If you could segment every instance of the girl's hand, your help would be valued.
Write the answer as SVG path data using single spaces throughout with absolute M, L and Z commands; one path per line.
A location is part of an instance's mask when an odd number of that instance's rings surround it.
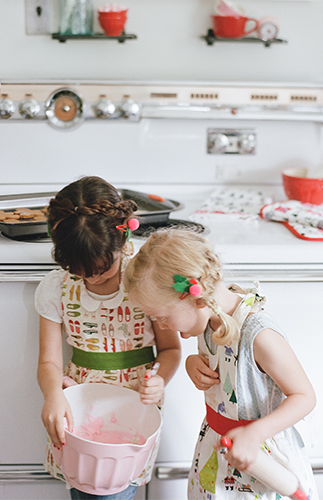
M 64 416 L 66 419 L 68 428 L 71 432 L 73 428 L 73 418 L 71 409 L 64 395 L 62 390 L 55 392 L 45 400 L 41 415 L 43 423 L 54 446 L 59 448 L 66 443 L 65 437 Z
M 197 355 L 189 355 L 186 360 L 186 369 L 189 376 L 197 389 L 205 391 L 214 385 L 220 382 L 219 378 L 218 373 L 209 368 L 209 363 L 208 359 L 198 353 Z
M 241 471 L 245 471 L 255 462 L 260 446 L 260 441 L 255 435 L 252 426 L 238 427 L 225 434 L 232 442 L 232 446 L 224 455 L 227 461 L 234 467 Z M 216 447 L 221 449 L 221 444 Z
M 157 374 L 151 377 L 151 370 L 147 370 L 145 376 L 141 381 L 139 392 L 141 401 L 144 404 L 157 404 L 163 396 L 165 385 L 164 379 Z

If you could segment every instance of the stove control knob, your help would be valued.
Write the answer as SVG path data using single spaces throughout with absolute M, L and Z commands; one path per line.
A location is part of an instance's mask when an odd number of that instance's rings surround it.
M 222 154 L 226 153 L 228 148 L 230 144 L 229 138 L 226 134 L 219 132 L 215 132 L 217 133 L 212 133 L 208 135 L 208 152 L 212 154 Z
M 133 121 L 138 121 L 140 118 L 140 114 L 141 110 L 140 105 L 131 99 L 128 99 L 122 103 L 121 108 L 123 113 L 123 117 Z
M 29 119 L 33 119 L 34 118 L 39 114 L 40 110 L 40 106 L 38 102 L 35 99 L 31 98 L 27 98 L 19 104 L 19 112 L 23 118 Z
M 251 154 L 255 153 L 256 147 L 256 135 L 253 133 L 246 133 L 248 134 L 243 134 L 240 136 L 237 144 L 238 148 L 240 154 Z
M 101 119 L 110 118 L 110 119 L 119 118 L 122 114 L 122 110 L 115 105 L 114 103 L 107 99 L 103 98 L 101 98 L 93 105 L 93 109 L 95 114 L 97 118 Z
M 3 119 L 7 119 L 11 117 L 14 114 L 15 110 L 15 106 L 12 100 L 11 100 L 7 98 L 1 98 L 0 101 L 0 118 Z

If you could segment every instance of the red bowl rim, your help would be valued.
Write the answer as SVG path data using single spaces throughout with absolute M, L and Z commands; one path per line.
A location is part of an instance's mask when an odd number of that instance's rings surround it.
M 114 14 L 122 14 L 127 13 L 128 9 L 123 9 L 125 10 L 117 11 L 104 11 L 98 10 L 98 14 L 101 15 L 105 15 L 113 13 Z

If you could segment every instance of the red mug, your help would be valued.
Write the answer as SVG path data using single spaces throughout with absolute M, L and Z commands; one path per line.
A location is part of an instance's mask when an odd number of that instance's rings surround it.
M 258 26 L 258 21 L 255 19 L 242 16 L 224 16 L 212 15 L 213 29 L 214 35 L 221 38 L 241 38 L 257 30 Z M 246 25 L 249 21 L 254 23 L 253 29 L 246 30 Z

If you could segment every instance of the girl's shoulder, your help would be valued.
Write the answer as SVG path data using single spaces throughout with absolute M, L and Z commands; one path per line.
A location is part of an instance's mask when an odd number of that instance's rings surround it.
M 68 271 L 61 269 L 50 271 L 42 280 L 36 288 L 35 297 L 35 308 L 40 315 L 52 321 L 62 323 L 61 312 L 61 302 L 62 290 L 64 279 Z
M 287 340 L 284 333 L 275 321 L 269 314 L 264 311 L 261 311 L 256 313 L 250 314 L 245 320 L 242 326 L 240 336 L 240 348 L 252 348 L 253 343 L 256 337 L 262 330 L 269 329 L 274 330 Z
M 55 269 L 46 274 L 39 284 L 36 291 L 39 289 L 41 290 L 45 290 L 51 287 L 61 287 L 63 283 L 64 279 L 67 274 L 67 271 L 63 269 Z

